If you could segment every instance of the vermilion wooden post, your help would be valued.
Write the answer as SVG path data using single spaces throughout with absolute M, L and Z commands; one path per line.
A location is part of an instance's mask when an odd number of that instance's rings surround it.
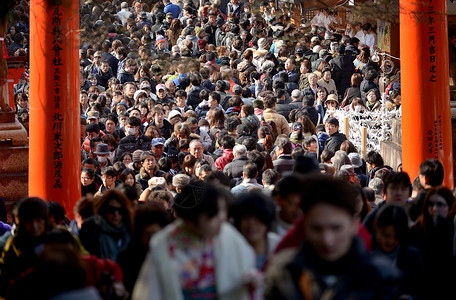
M 29 190 L 29 196 L 39 196 L 49 201 L 55 201 L 61 203 L 65 208 L 68 215 L 73 216 L 73 206 L 81 196 L 80 183 L 80 128 L 79 95 L 79 59 L 78 55 L 79 37 L 79 1 L 69 0 L 32 0 L 30 4 L 30 89 Z
M 400 0 L 400 38 L 401 72 L 402 120 L 402 158 L 404 171 L 408 172 L 412 179 L 418 175 L 420 162 L 430 158 L 438 159 L 444 165 L 445 171 L 444 184 L 448 187 L 453 188 L 453 165 L 451 119 L 449 84 L 449 65 L 447 15 L 447 1 L 437 0 Z

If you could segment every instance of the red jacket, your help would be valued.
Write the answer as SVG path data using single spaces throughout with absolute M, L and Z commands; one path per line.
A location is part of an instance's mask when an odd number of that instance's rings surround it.
M 223 171 L 224 167 L 234 159 L 233 150 L 234 149 L 224 149 L 223 152 L 222 156 L 216 159 L 215 164 L 217 168 L 219 171 Z

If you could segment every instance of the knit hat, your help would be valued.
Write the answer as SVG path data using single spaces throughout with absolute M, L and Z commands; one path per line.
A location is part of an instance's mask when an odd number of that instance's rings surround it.
M 166 181 L 164 177 L 153 177 L 148 181 L 148 185 L 150 189 L 158 188 L 164 190 L 166 189 Z
M 200 27 L 196 27 L 195 30 L 195 35 L 198 37 L 204 30 L 204 28 Z
M 141 150 L 137 149 L 139 150 L 135 150 L 132 155 L 132 157 L 133 163 L 140 162 L 140 158 L 141 154 L 145 151 Z
M 148 93 L 144 90 L 138 90 L 134 93 L 134 97 L 133 97 L 135 101 L 136 101 L 139 96 L 145 94 L 146 97 L 148 97 Z
M 163 37 L 165 36 L 159 35 L 157 35 L 156 42 L 157 45 L 162 42 L 164 42 L 167 40 Z
M 260 49 L 264 49 L 268 46 L 268 42 L 266 38 L 261 38 L 260 40 L 259 38 L 257 45 L 258 43 L 258 48 Z
M 253 103 L 253 107 L 255 108 L 264 109 L 264 106 L 262 101 L 257 99 L 258 100 L 254 100 Z
M 185 186 L 190 183 L 190 178 L 188 175 L 184 174 L 178 174 L 174 176 L 172 180 L 172 185 L 177 188 L 181 188 L 181 189 Z
M 206 47 L 207 43 L 207 41 L 203 39 L 199 39 L 198 41 L 197 39 L 197 44 L 200 49 L 204 49 Z
M 127 109 L 128 109 L 128 105 L 127 104 L 123 102 L 119 102 L 116 106 L 116 108 L 121 105 L 125 107 Z

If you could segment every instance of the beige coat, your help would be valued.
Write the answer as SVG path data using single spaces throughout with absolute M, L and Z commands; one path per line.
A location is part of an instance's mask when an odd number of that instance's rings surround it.
M 275 109 L 274 109 L 269 108 L 264 110 L 263 115 L 265 121 L 273 121 L 276 125 L 278 134 L 284 134 L 288 136 L 290 132 L 290 128 L 287 121 L 285 117 L 277 113 Z

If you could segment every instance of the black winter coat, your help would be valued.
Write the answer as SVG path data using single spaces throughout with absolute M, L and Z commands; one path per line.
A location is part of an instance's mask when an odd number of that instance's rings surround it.
M 368 91 L 375 88 L 378 89 L 378 86 L 374 83 L 370 81 L 364 80 L 363 80 L 360 85 L 360 89 L 361 97 L 363 101 L 366 101 L 366 96 Z
M 142 135 L 140 135 L 137 139 L 133 136 L 132 135 L 128 135 L 120 140 L 116 156 L 116 160 L 119 159 L 124 152 L 132 153 L 136 150 L 140 150 L 147 151 L 151 149 L 151 140 L 148 136 Z
M 201 86 L 193 86 L 189 91 L 188 93 L 186 105 L 191 106 L 194 111 L 198 105 L 201 101 L 199 95 L 202 89 Z
M 345 134 L 338 132 L 329 137 L 326 141 L 325 144 L 325 149 L 333 151 L 334 153 L 339 150 L 342 143 L 343 142 L 347 139 L 345 135 Z
M 288 103 L 284 100 L 279 100 L 276 105 L 276 112 L 280 114 L 286 118 L 287 122 L 289 122 L 289 116 L 288 116 L 292 108 L 291 107 L 289 103 Z
M 229 163 L 224 167 L 223 173 L 225 173 L 230 179 L 242 177 L 243 167 L 248 161 L 248 160 L 247 156 L 237 156 Z
M 334 78 L 337 90 L 339 95 L 344 95 L 346 89 L 350 86 L 351 82 L 351 76 L 353 75 L 355 68 L 349 56 L 343 55 L 336 55 L 330 62 L 331 70 L 336 69 L 340 69 L 340 76 L 335 76 L 339 78 Z

